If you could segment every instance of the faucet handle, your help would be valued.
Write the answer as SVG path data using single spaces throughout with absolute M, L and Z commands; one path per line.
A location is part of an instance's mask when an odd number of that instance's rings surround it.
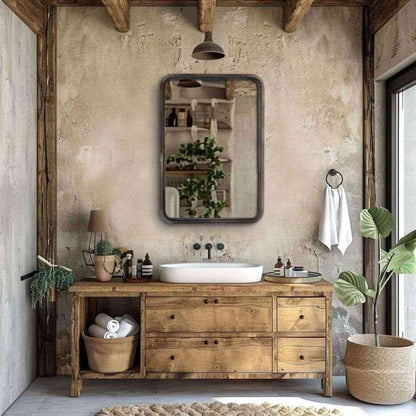
M 216 246 L 219 251 L 225 250 L 224 249 L 225 247 L 223 243 L 218 243 L 217 246 Z
M 201 249 L 201 245 L 198 243 L 194 243 L 193 248 L 193 249 L 197 251 Z

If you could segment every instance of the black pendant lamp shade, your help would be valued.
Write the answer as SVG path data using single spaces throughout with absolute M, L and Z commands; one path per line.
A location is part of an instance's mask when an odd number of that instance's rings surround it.
M 221 46 L 214 42 L 213 43 L 212 32 L 206 32 L 204 41 L 196 46 L 193 51 L 192 57 L 199 60 L 214 60 L 223 58 L 225 55 L 224 51 Z

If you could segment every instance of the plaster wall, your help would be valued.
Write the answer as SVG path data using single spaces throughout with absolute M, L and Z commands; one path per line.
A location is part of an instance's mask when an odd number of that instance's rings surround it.
M 4 412 L 32 381 L 36 373 L 36 326 L 35 311 L 31 308 L 29 290 L 30 280 L 21 282 L 19 277 L 36 269 L 36 125 L 36 70 L 37 66 L 36 45 L 36 36 L 4 3 L 0 1 L 0 196 L 1 200 L 0 207 L 0 415 Z
M 332 282 L 343 269 L 362 270 L 362 245 L 357 222 L 362 203 L 362 70 L 361 39 L 362 17 L 360 8 L 313 8 L 307 14 L 298 31 L 290 35 L 281 30 L 282 8 L 218 8 L 214 38 L 225 48 L 226 58 L 220 61 L 198 62 L 191 58 L 192 48 L 204 38 L 197 28 L 197 8 L 140 7 L 131 9 L 131 30 L 126 35 L 116 32 L 104 8 L 59 8 L 58 16 L 58 253 L 60 262 L 74 268 L 79 277 L 88 275 L 80 253 L 87 243 L 86 229 L 90 208 L 108 209 L 111 225 L 111 239 L 114 244 L 132 248 L 139 257 L 148 251 L 156 266 L 164 262 L 199 261 L 206 253 L 192 251 L 193 242 L 224 242 L 225 253 L 212 253 L 227 260 L 258 262 L 270 271 L 278 255 L 320 272 Z M 262 77 L 265 87 L 265 208 L 263 218 L 257 223 L 245 225 L 168 225 L 159 218 L 159 85 L 162 77 L 170 73 L 252 73 Z M 326 174 L 331 167 L 339 169 L 344 175 L 353 229 L 353 242 L 343 257 L 336 248 L 330 252 L 316 240 L 321 210 Z M 362 329 L 362 308 L 346 309 L 334 298 L 334 345 L 335 373 L 341 372 L 341 361 L 347 336 Z M 58 306 L 58 372 L 69 372 L 69 297 L 61 295 Z

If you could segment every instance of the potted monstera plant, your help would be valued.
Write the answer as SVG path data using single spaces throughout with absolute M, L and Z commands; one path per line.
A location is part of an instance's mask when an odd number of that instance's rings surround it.
M 387 252 L 382 249 L 382 239 L 388 237 L 392 232 L 394 223 L 392 215 L 387 209 L 379 207 L 362 210 L 360 216 L 360 226 L 363 237 L 376 240 L 378 251 L 378 274 L 374 289 L 369 288 L 366 278 L 361 274 L 351 271 L 345 271 L 340 274 L 338 280 L 335 284 L 335 291 L 341 302 L 347 306 L 352 306 L 362 303 L 370 303 L 374 313 L 374 334 L 361 334 L 348 337 L 344 362 L 346 373 L 347 386 L 351 394 L 358 399 L 366 402 L 378 404 L 396 404 L 405 402 L 411 399 L 415 393 L 415 371 L 413 342 L 402 338 L 378 334 L 377 328 L 378 320 L 378 308 L 381 294 L 392 277 L 398 274 L 416 274 L 416 230 L 411 232 L 400 239 L 395 246 Z

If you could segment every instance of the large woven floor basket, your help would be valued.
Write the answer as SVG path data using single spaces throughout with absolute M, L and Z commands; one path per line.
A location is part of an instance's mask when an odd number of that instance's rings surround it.
M 361 334 L 348 337 L 344 362 L 346 371 L 347 386 L 351 395 L 360 400 L 368 403 L 389 405 L 407 402 L 415 395 L 415 362 L 413 342 L 402 338 L 379 335 L 380 347 L 375 347 L 374 334 Z

